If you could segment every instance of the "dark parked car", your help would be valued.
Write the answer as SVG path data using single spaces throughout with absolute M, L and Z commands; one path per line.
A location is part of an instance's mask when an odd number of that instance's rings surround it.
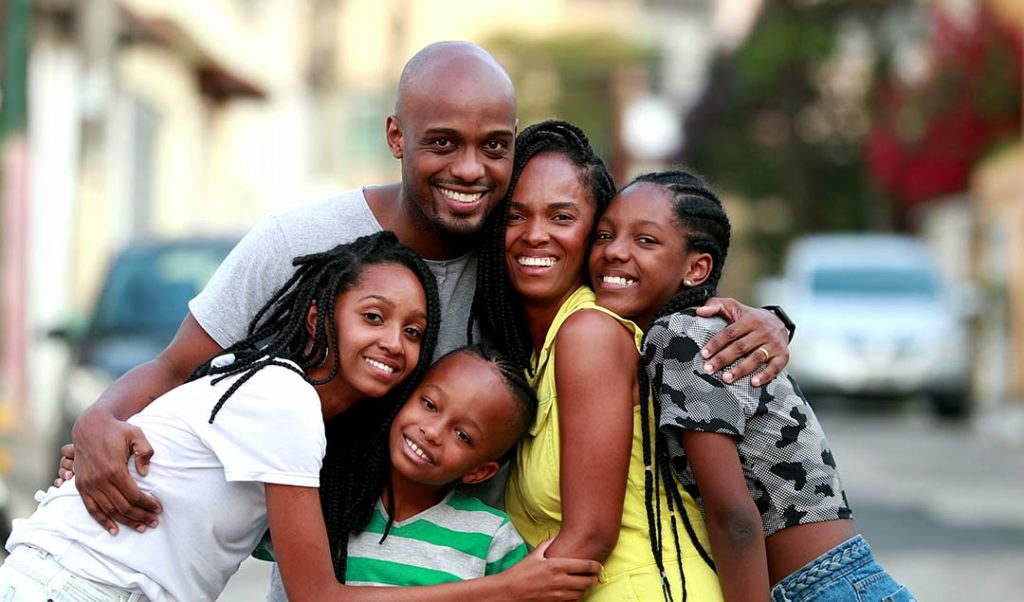
M 60 402 L 60 424 L 57 439 L 62 443 L 70 441 L 70 429 L 78 415 L 100 395 L 114 380 L 133 367 L 154 358 L 170 341 L 188 310 L 187 304 L 202 288 L 237 241 L 233 238 L 186 238 L 161 242 L 132 244 L 122 251 L 111 264 L 94 307 L 85 325 L 78 329 L 64 328 L 53 332 L 54 336 L 66 340 L 72 347 L 71 363 Z

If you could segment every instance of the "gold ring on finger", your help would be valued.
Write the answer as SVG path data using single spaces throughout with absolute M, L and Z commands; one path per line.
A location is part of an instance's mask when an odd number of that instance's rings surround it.
M 757 351 L 763 354 L 764 358 L 761 363 L 766 363 L 770 360 L 771 356 L 769 352 L 766 348 L 762 346 L 763 347 L 759 347 Z

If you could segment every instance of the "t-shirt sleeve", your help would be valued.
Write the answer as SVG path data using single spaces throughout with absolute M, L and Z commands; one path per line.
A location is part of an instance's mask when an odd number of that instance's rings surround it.
M 203 438 L 222 463 L 227 481 L 250 481 L 308 487 L 319 487 L 319 475 L 326 446 L 326 441 L 320 400 L 313 387 L 291 370 L 277 366 L 267 366 L 258 372 L 235 392 L 220 409 L 213 422 L 204 430 Z
M 276 216 L 270 216 L 261 221 L 239 242 L 222 263 L 204 288 L 189 304 L 191 314 L 203 328 L 221 347 L 225 348 L 245 337 L 249 324 L 259 310 L 295 271 L 292 262 L 294 258 Z
M 526 556 L 528 552 L 527 546 L 509 519 L 507 517 L 493 537 L 489 548 L 486 567 L 486 576 L 502 572 L 516 563 Z
M 720 329 L 721 321 L 705 319 L 686 314 L 675 314 L 654 323 L 649 334 L 644 356 L 648 358 L 647 370 L 661 407 L 659 426 L 670 439 L 675 439 L 679 428 L 690 430 L 719 433 L 742 438 L 746 421 L 742 400 L 737 397 L 735 388 L 725 384 L 721 379 L 721 372 L 709 375 L 703 372 L 704 361 L 699 351 Z

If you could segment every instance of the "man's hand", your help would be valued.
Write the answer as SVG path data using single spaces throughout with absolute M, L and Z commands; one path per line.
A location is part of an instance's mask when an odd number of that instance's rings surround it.
M 744 358 L 722 375 L 724 382 L 731 383 L 750 374 L 764 363 L 764 370 L 753 377 L 750 383 L 755 386 L 762 386 L 773 380 L 789 362 L 789 332 L 781 320 L 770 310 L 745 306 L 734 299 L 714 297 L 696 310 L 698 315 L 704 317 L 721 316 L 730 324 L 710 340 L 700 353 L 707 360 L 704 366 L 705 373 L 712 374 Z
M 157 514 L 163 509 L 157 499 L 141 491 L 128 472 L 127 463 L 134 454 L 136 471 L 143 477 L 147 474 L 153 450 L 139 428 L 114 418 L 104 411 L 86 411 L 76 422 L 72 431 L 74 445 L 62 447 L 62 453 L 70 462 L 61 461 L 60 479 L 66 480 L 73 474 L 87 510 L 112 536 L 118 533 L 118 522 L 142 532 L 148 527 L 156 527 L 158 523 Z M 70 459 L 66 450 L 70 451 Z

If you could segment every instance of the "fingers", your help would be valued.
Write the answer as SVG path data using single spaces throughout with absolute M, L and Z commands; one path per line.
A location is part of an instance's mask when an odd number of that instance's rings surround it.
M 729 324 L 736 322 L 742 313 L 745 307 L 734 299 L 730 298 L 712 297 L 706 301 L 703 305 L 696 308 L 696 313 L 702 317 L 722 316 Z
M 738 360 L 751 354 L 765 341 L 755 333 L 750 332 L 744 328 L 742 324 L 738 323 L 724 329 L 714 336 L 702 350 L 702 354 L 707 360 L 704 365 L 705 374 L 713 374 L 731 365 Z M 744 374 L 748 374 L 760 364 L 763 359 L 763 355 L 757 354 L 746 367 Z M 734 370 L 730 368 L 723 376 L 723 380 L 727 383 L 732 383 L 737 377 L 730 373 Z
M 118 529 L 116 522 L 111 519 L 105 508 L 112 508 L 112 505 L 105 498 L 101 501 L 94 497 L 82 493 L 82 499 L 85 506 L 90 515 L 97 522 L 111 535 L 117 535 Z
M 60 450 L 61 456 L 62 456 L 61 463 L 63 465 L 65 459 L 73 463 L 75 455 L 75 448 L 73 443 L 69 443 L 62 446 Z
M 54 486 L 59 487 L 65 482 L 71 479 L 74 474 L 74 447 L 71 443 L 61 447 L 61 455 L 58 466 L 58 476 L 54 481 Z
M 789 361 L 788 333 L 781 321 L 770 311 L 759 308 L 743 308 L 739 313 L 736 322 L 728 326 L 712 338 L 700 353 L 707 361 L 704 366 L 705 373 L 711 374 L 728 367 L 721 377 L 724 382 L 731 383 L 752 373 L 764 364 L 764 369 L 752 378 L 751 385 L 762 386 L 776 377 Z
M 134 454 L 136 470 L 140 476 L 146 476 L 148 473 L 150 461 L 154 452 L 152 447 L 144 436 L 141 436 L 141 430 L 137 439 L 133 439 L 130 443 L 130 451 Z

